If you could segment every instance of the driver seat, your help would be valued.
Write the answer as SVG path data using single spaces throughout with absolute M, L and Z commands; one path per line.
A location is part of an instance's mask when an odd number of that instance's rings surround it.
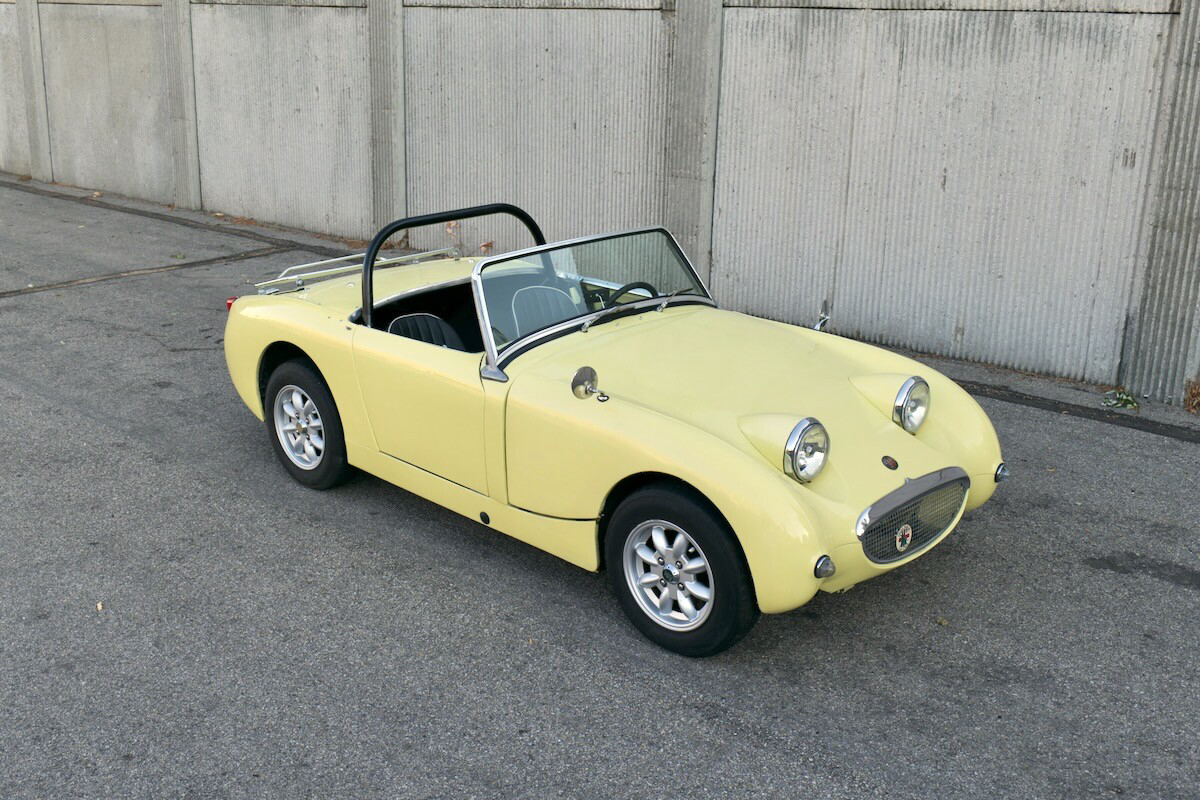
M 583 311 L 568 294 L 559 288 L 541 285 L 523 287 L 514 293 L 512 300 L 512 309 L 517 337 L 578 315 Z

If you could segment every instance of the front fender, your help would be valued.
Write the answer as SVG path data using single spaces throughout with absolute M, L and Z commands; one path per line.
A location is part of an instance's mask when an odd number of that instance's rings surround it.
M 514 381 L 507 400 L 506 453 L 510 504 L 531 512 L 568 519 L 597 519 L 610 490 L 626 477 L 647 472 L 667 473 L 691 485 L 713 503 L 731 526 L 746 557 L 761 610 L 768 613 L 790 610 L 808 602 L 821 585 L 812 572 L 817 558 L 829 551 L 801 498 L 802 489 L 761 460 L 697 428 L 616 396 L 605 402 L 577 399 L 570 391 L 569 382 L 552 380 L 536 374 L 525 374 Z

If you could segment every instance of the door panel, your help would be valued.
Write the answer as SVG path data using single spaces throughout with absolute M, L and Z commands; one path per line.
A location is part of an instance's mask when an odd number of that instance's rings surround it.
M 483 392 L 480 375 L 481 354 L 458 351 L 359 326 L 354 331 L 353 348 L 355 364 L 366 410 L 380 451 L 480 493 L 487 493 L 483 429 Z

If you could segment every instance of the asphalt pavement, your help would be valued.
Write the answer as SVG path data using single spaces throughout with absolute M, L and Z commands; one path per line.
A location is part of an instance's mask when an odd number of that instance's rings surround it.
M 627 624 L 603 580 L 364 474 L 332 492 L 310 492 L 291 481 L 274 459 L 263 427 L 239 401 L 228 380 L 221 346 L 226 298 L 289 265 L 345 251 L 329 240 L 0 176 L 0 793 L 1 797 L 397 797 L 1196 798 L 1200 784 L 1200 423 L 1177 409 L 1146 407 L 1153 431 L 1087 414 L 1100 400 L 1094 388 L 937 359 L 930 362 L 970 384 L 993 419 L 1015 477 L 937 549 L 903 569 L 785 615 L 765 617 L 738 647 L 713 659 L 691 660 L 655 648 Z

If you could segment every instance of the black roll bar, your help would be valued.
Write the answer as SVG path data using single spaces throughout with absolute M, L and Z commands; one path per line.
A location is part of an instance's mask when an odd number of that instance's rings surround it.
M 363 264 L 361 322 L 367 327 L 373 327 L 373 272 L 378 253 L 386 241 L 397 232 L 404 229 L 498 214 L 506 214 L 516 218 L 527 228 L 538 246 L 545 245 L 546 241 L 540 227 L 529 214 L 517 206 L 505 203 L 494 203 L 456 210 L 409 217 L 391 222 L 380 230 L 372 240 L 365 254 Z

